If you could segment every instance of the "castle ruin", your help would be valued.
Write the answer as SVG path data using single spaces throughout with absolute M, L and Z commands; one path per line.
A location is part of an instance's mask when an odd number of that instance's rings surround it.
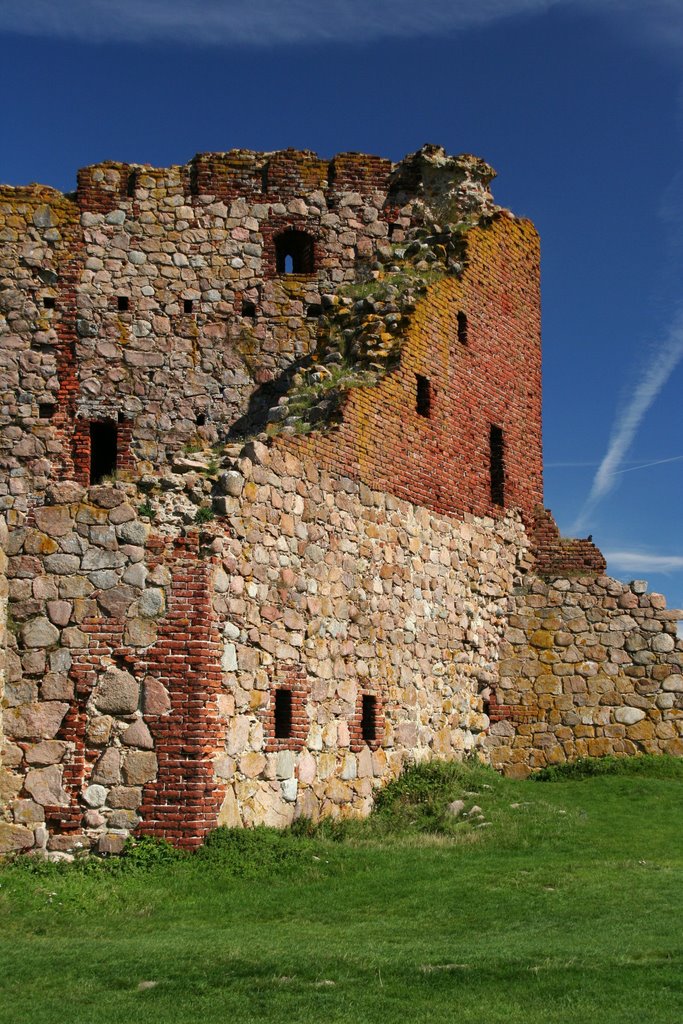
M 367 815 L 376 789 L 414 760 L 476 756 L 515 776 L 583 755 L 683 752 L 683 645 L 663 596 L 605 577 L 605 560 L 590 540 L 563 539 L 543 503 L 538 238 L 532 224 L 495 205 L 489 186 L 495 172 L 483 161 L 427 146 L 398 163 L 350 152 L 325 161 L 309 151 L 201 153 L 188 164 L 164 169 L 110 162 L 82 169 L 73 195 L 36 185 L 0 189 L 0 851 L 44 851 L 57 858 L 84 848 L 118 853 L 131 832 L 152 834 L 192 848 L 217 824 L 285 826 L 296 817 Z

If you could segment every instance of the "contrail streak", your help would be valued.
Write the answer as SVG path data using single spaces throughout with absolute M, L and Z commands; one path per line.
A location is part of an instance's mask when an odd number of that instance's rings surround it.
M 637 463 L 615 471 L 615 475 L 639 470 L 672 462 L 683 460 L 683 455 L 677 455 L 677 456 Z M 561 462 L 550 462 L 544 463 L 544 469 L 586 468 L 600 466 L 600 461 L 569 461 Z
M 677 455 L 679 456 L 670 457 L 647 462 L 621 469 L 615 471 L 615 474 L 622 474 L 673 462 L 683 460 L 683 455 Z
M 654 354 L 652 361 L 626 403 L 618 412 L 607 451 L 595 475 L 590 493 L 570 531 L 574 534 L 581 533 L 596 506 L 614 486 L 616 475 L 620 473 L 625 456 L 646 414 L 665 385 L 683 356 L 683 308 L 677 314 L 672 324 L 666 341 Z

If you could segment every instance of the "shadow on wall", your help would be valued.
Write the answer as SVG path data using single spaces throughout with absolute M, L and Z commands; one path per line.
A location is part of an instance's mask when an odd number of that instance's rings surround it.
M 229 440 L 237 440 L 246 438 L 265 431 L 269 418 L 268 414 L 271 408 L 277 405 L 279 400 L 290 390 L 294 376 L 309 362 L 305 357 L 293 363 L 276 378 L 260 385 L 251 394 L 246 412 L 232 424 L 228 436 Z

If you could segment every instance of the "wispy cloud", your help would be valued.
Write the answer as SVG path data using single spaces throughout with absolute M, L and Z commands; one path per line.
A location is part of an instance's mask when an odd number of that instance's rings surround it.
M 640 551 L 617 550 L 603 552 L 608 563 L 610 570 L 623 573 L 629 573 L 650 572 L 667 574 L 683 570 L 683 555 L 668 555 L 656 554 Z
M 496 20 L 506 15 L 544 10 L 553 0 L 469 0 L 456 4 L 449 0 L 423 0 L 418 5 L 411 0 L 285 0 L 178 0 L 37 0 L 4 0 L 2 16 L 3 29 L 27 34 L 78 37 L 99 41 L 106 40 L 142 42 L 169 38 L 206 45 L 247 44 L 265 46 L 281 43 L 316 42 L 412 35 L 430 35 Z
M 675 316 L 665 342 L 654 350 L 650 361 L 637 385 L 627 397 L 618 411 L 607 451 L 595 475 L 589 495 L 571 529 L 574 534 L 581 533 L 596 506 L 614 487 L 616 476 L 621 472 L 624 459 L 645 416 L 683 357 L 683 308 Z
M 679 0 L 418 0 L 245 0 L 1 0 L 0 31 L 29 35 L 74 38 L 90 41 L 145 42 L 168 40 L 201 45 L 269 45 L 442 35 L 520 15 L 543 14 L 555 7 L 571 8 L 614 16 L 624 23 L 642 20 L 643 30 L 660 35 L 666 42 L 683 45 L 683 18 Z

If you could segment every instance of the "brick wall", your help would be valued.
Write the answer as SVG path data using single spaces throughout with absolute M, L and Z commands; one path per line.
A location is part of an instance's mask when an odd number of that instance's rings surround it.
M 490 429 L 493 424 L 503 429 L 505 478 L 504 507 L 521 509 L 529 522 L 542 499 L 542 479 L 539 292 L 538 287 L 539 256 L 537 235 L 530 223 L 501 216 L 485 227 L 473 228 L 468 234 L 465 270 L 461 278 L 449 277 L 433 285 L 414 311 L 402 348 L 400 366 L 372 388 L 353 388 L 344 404 L 342 425 L 326 433 L 282 442 L 324 466 L 360 480 L 371 486 L 441 512 L 500 516 L 504 508 L 492 502 L 490 467 Z M 416 410 L 417 374 L 430 381 L 430 416 L 422 416 Z M 459 341 L 458 312 L 467 316 L 467 342 Z
M 449 213 L 454 219 L 475 214 L 467 186 L 478 169 L 469 158 L 438 159 L 432 168 L 428 154 L 411 160 L 408 178 L 387 160 L 362 154 L 341 154 L 328 162 L 307 151 L 260 153 L 238 150 L 220 154 L 201 154 L 187 165 L 161 168 L 107 162 L 80 170 L 74 197 L 38 187 L 4 188 L 0 194 L 0 228 L 5 242 L 0 293 L 0 360 L 7 371 L 0 417 L 0 456 L 4 461 L 0 490 L 0 507 L 27 511 L 30 495 L 40 495 L 48 482 L 71 472 L 75 457 L 80 481 L 86 477 L 83 429 L 73 438 L 75 424 L 119 419 L 131 426 L 126 472 L 149 473 L 178 455 L 185 446 L 216 442 L 232 431 L 249 431 L 273 401 L 279 377 L 317 346 L 317 317 L 322 295 L 356 279 L 359 262 L 370 260 L 391 240 L 398 243 L 424 215 L 423 175 L 443 176 L 442 191 L 457 182 Z M 286 227 L 305 231 L 314 242 L 315 263 L 312 273 L 281 275 L 275 266 L 275 239 Z M 487 171 L 475 190 L 479 210 L 491 203 Z M 47 314 L 40 303 L 46 289 L 56 300 L 56 308 Z M 55 405 L 51 419 L 40 420 L 38 406 Z
M 540 576 L 572 576 L 604 573 L 607 561 L 599 550 L 589 539 L 563 538 L 549 510 L 538 507 L 534 512 L 530 533 L 535 561 L 535 572 Z
M 225 729 L 219 713 L 219 698 L 221 686 L 220 656 L 221 646 L 211 606 L 210 579 L 213 567 L 210 561 L 199 555 L 195 538 L 176 548 L 169 567 L 172 578 L 167 615 L 161 624 L 156 642 L 147 652 L 143 669 L 149 685 L 165 689 L 170 707 L 154 708 L 148 704 L 145 715 L 153 739 L 158 765 L 158 775 L 144 786 L 139 812 L 144 833 L 161 836 L 185 847 L 198 846 L 208 831 L 216 826 L 225 791 L 214 777 L 213 759 L 222 748 Z

